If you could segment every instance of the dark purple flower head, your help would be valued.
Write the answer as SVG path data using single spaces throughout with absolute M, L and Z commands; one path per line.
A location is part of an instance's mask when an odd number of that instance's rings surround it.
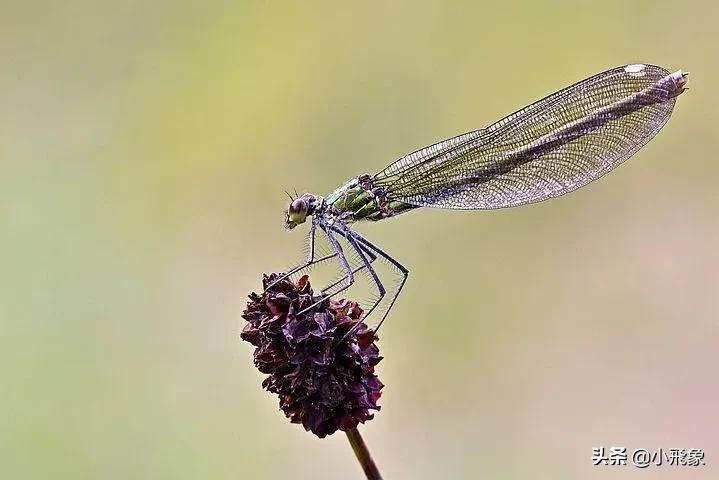
M 363 312 L 357 303 L 347 300 L 327 300 L 302 315 L 295 314 L 320 299 L 314 296 L 307 276 L 303 276 L 295 283 L 288 279 L 281 280 L 261 295 L 252 292 L 242 317 L 248 322 L 239 336 L 255 346 L 254 365 L 263 373 L 268 374 L 262 384 L 265 389 L 279 396 L 279 405 L 291 422 L 300 423 L 309 431 L 322 438 L 339 430 L 347 431 L 374 417 L 369 410 L 380 410 L 377 404 L 383 385 L 374 373 L 374 368 L 382 358 L 375 343 L 377 337 L 360 319 Z M 276 281 L 281 275 L 272 274 L 263 276 L 263 287 Z

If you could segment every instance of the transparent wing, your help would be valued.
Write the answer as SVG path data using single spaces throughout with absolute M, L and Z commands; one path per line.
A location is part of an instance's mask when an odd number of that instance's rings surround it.
M 622 163 L 653 137 L 669 119 L 677 96 L 683 92 L 688 74 L 681 72 L 671 73 L 657 66 L 634 64 L 615 68 L 586 79 L 551 95 L 514 113 L 483 130 L 473 131 L 436 144 L 403 157 L 375 175 L 376 184 L 386 188 L 390 199 L 414 205 L 458 209 L 489 209 L 520 205 L 558 196 L 581 187 Z

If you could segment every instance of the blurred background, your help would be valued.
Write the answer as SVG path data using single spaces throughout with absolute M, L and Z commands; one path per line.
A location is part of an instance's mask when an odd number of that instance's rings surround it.
M 238 340 L 247 293 L 260 287 L 260 273 L 281 270 L 300 258 L 306 227 L 287 232 L 282 227 L 286 188 L 325 194 L 358 173 L 378 171 L 399 156 L 440 139 L 482 127 L 555 90 L 613 66 L 641 62 L 691 71 L 689 86 L 664 130 L 624 166 L 576 193 L 537 205 L 491 212 L 416 211 L 360 230 L 411 267 L 410 280 L 382 332 L 380 376 L 386 385 L 379 414 L 361 429 L 386 479 L 533 479 L 716 478 L 719 471 L 719 381 L 716 376 L 719 305 L 719 206 L 717 146 L 718 6 L 713 1 L 418 2 L 180 2 L 9 1 L 0 17 L 0 261 L 0 477 L 8 479 L 363 478 L 343 434 L 320 440 L 285 419 L 251 363 L 252 346 Z M 592 467 L 592 447 L 656 448 L 703 448 L 705 467 Z

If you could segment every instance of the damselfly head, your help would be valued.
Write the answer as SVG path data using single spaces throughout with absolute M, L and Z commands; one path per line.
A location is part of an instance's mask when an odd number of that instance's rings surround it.
M 305 194 L 292 200 L 287 208 L 285 222 L 285 227 L 291 229 L 306 221 L 307 217 L 312 214 L 316 200 L 316 196 L 309 194 Z

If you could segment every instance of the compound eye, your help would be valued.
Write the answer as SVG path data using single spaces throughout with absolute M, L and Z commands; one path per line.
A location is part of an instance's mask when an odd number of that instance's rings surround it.
M 301 198 L 293 200 L 288 209 L 288 213 L 292 216 L 301 215 L 305 215 L 308 209 L 308 205 L 306 201 Z

